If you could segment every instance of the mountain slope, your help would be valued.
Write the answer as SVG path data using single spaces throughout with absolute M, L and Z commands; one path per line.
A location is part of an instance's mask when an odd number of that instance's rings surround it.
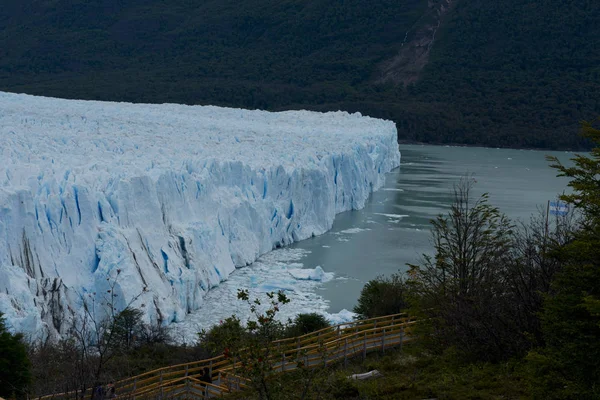
M 592 0 L 496 0 L 460 0 L 441 29 L 428 64 L 417 87 L 419 93 L 416 97 L 429 104 L 440 102 L 444 111 L 437 114 L 433 119 L 450 121 L 444 130 L 449 137 L 441 137 L 437 134 L 420 133 L 420 140 L 452 140 L 452 136 L 459 137 L 468 143 L 480 143 L 485 141 L 498 146 L 505 146 L 520 142 L 529 147 L 568 147 L 577 142 L 573 138 L 580 120 L 594 118 L 600 115 L 600 55 L 596 49 L 600 47 L 600 3 Z
M 443 143 L 482 144 L 493 146 L 563 148 L 582 147 L 576 131 L 579 119 L 591 119 L 600 114 L 600 77 L 599 72 L 600 2 L 589 0 L 402 0 L 351 0 L 328 2 L 321 0 L 211 0 L 200 2 L 185 0 L 105 0 L 97 2 L 57 0 L 6 0 L 0 11 L 0 90 L 71 98 L 145 102 L 169 102 L 207 104 L 275 110 L 294 108 L 359 111 L 370 115 L 392 119 L 399 125 L 399 139 Z

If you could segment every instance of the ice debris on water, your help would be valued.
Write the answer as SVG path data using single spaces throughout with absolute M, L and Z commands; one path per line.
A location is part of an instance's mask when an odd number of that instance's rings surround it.
M 333 279 L 334 273 L 326 273 L 321 266 L 318 266 L 313 269 L 297 269 L 299 268 L 292 269 L 288 269 L 289 274 L 296 279 L 301 280 L 308 280 L 324 282 L 328 281 Z

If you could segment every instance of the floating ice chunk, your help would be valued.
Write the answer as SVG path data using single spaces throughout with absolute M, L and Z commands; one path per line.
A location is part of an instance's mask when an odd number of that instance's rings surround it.
M 334 278 L 334 273 L 327 273 L 323 270 L 321 266 L 318 266 L 313 269 L 299 269 L 295 268 L 293 269 L 288 269 L 289 274 L 298 280 L 310 280 L 315 281 L 326 282 Z
M 327 320 L 333 325 L 348 323 L 354 321 L 357 316 L 357 314 L 353 312 L 349 311 L 345 309 L 343 309 L 337 313 L 326 313 L 324 314 Z
M 266 292 L 276 292 L 281 290 L 284 291 L 294 291 L 295 289 L 294 285 L 288 281 L 282 280 L 274 280 L 269 282 L 264 283 L 258 286 L 259 291 Z
M 375 215 L 379 215 L 394 219 L 399 219 L 407 217 L 409 217 L 409 215 L 396 214 L 378 213 L 374 213 Z
M 368 231 L 372 229 L 364 228 L 351 228 L 349 229 L 344 230 L 334 233 L 337 234 L 353 234 L 365 231 Z
M 404 192 L 404 190 L 399 188 L 383 188 L 380 190 L 385 191 L 391 191 L 400 192 Z

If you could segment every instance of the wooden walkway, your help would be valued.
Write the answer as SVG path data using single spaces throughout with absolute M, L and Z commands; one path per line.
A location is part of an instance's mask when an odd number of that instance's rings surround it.
M 376 350 L 383 351 L 389 348 L 399 346 L 410 339 L 408 334 L 415 321 L 410 319 L 404 313 L 354 322 L 329 327 L 300 337 L 279 340 L 274 343 L 278 360 L 273 360 L 273 373 L 293 371 L 301 362 L 304 368 L 314 368 L 340 362 L 347 362 L 349 358 L 361 355 L 365 357 L 368 352 Z M 160 368 L 140 375 L 115 382 L 116 392 L 119 399 L 146 400 L 179 399 L 201 399 L 222 397 L 233 391 L 243 390 L 249 383 L 247 379 L 234 373 L 239 365 L 221 355 L 214 358 Z M 50 400 L 91 399 L 91 388 L 83 392 L 71 392 L 48 395 L 38 398 L 42 400 Z M 213 383 L 207 384 L 199 380 L 205 367 L 209 369 Z

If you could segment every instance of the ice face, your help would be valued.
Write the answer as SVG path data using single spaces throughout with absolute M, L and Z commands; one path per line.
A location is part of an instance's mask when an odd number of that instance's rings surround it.
M 335 213 L 362 207 L 371 191 L 383 185 L 383 175 L 400 164 L 394 123 L 344 112 L 318 113 L 304 111 L 270 112 L 168 104 L 154 105 L 63 100 L 0 92 L 0 309 L 12 329 L 41 336 L 65 334 L 86 300 L 100 303 L 114 285 L 115 307 L 120 309 L 131 303 L 144 311 L 144 318 L 167 324 L 184 320 L 191 312 L 201 312 L 206 293 L 228 277 L 235 269 L 249 264 L 272 249 L 330 230 Z

